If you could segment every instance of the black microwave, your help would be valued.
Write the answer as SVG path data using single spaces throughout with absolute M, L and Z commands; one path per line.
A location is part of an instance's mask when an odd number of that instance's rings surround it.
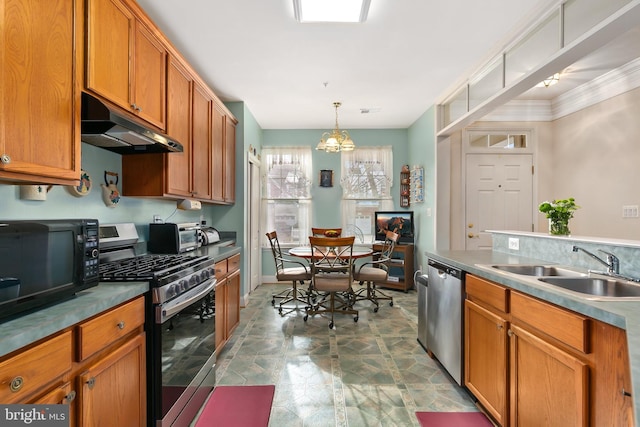
M 0 322 L 40 307 L 67 299 L 80 291 L 99 284 L 99 221 L 94 219 L 70 219 L 66 220 L 42 220 L 0 221 Z

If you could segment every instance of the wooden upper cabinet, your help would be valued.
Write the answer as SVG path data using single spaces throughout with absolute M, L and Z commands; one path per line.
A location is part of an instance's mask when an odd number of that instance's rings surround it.
M 236 169 L 235 165 L 236 155 L 236 122 L 230 117 L 226 115 L 225 126 L 225 130 L 224 169 L 224 201 L 231 204 L 235 203 L 235 175 Z
M 224 138 L 225 134 L 225 129 L 226 115 L 224 111 L 218 103 L 214 103 L 212 118 L 213 122 L 212 153 L 212 197 L 213 201 L 224 202 L 225 171 L 224 166 L 225 158 L 225 142 Z
M 167 51 L 157 38 L 140 22 L 136 21 L 134 66 L 133 67 L 135 80 L 132 86 L 134 108 L 140 117 L 161 129 L 165 130 L 166 82 L 166 71 Z
M 81 50 L 80 38 L 83 6 L 83 0 L 53 0 L 34 3 L 28 0 L 3 0 L 0 10 L 0 43 L 2 50 L 0 57 L 0 180 L 70 185 L 78 182 L 80 171 L 80 79 L 77 74 L 76 52 Z
M 211 116 L 213 100 L 210 94 L 198 84 L 194 84 L 192 106 L 193 110 L 192 125 L 192 145 L 193 153 L 192 164 L 193 168 L 192 175 L 192 195 L 199 199 L 210 200 L 212 195 L 212 188 L 211 169 L 212 155 L 211 151 L 212 135 Z
M 86 87 L 114 103 L 126 109 L 131 111 L 129 82 L 130 70 L 131 42 L 133 38 L 132 32 L 135 25 L 133 14 L 123 3 L 117 0 L 88 0 L 87 5 L 87 27 L 86 31 L 87 43 L 86 72 Z
M 167 75 L 167 133 L 178 140 L 183 146 L 184 152 L 165 154 L 167 170 L 166 192 L 173 195 L 189 197 L 191 193 L 191 158 L 192 154 L 191 145 L 191 101 L 193 81 L 189 73 L 176 58 L 170 56 Z
M 160 40 L 140 22 L 126 5 L 118 0 L 88 0 L 87 31 L 86 88 L 144 119 L 161 130 L 165 130 L 166 75 L 165 75 L 167 52 Z

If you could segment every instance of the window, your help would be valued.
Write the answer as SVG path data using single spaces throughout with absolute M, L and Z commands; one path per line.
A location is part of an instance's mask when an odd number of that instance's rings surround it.
M 263 230 L 276 231 L 281 245 L 286 246 L 297 246 L 305 244 L 311 224 L 311 211 L 310 206 L 311 198 L 312 154 L 310 147 L 269 147 L 262 150 L 261 172 L 263 177 L 263 210 L 264 214 L 262 220 Z M 263 238 L 263 246 L 268 246 L 268 242 Z
M 393 201 L 391 195 L 391 188 L 393 181 L 393 152 L 390 146 L 384 147 L 359 147 L 351 152 L 342 152 L 341 156 L 341 185 L 343 190 L 342 203 L 341 202 L 343 235 L 355 235 L 358 243 L 372 243 L 375 235 L 374 220 L 374 212 L 380 210 L 393 210 Z

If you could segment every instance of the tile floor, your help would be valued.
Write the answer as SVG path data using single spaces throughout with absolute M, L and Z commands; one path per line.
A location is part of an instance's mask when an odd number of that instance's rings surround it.
M 335 330 L 328 330 L 328 319 L 318 315 L 303 321 L 304 311 L 294 312 L 281 316 L 271 304 L 271 295 L 285 289 L 285 285 L 263 284 L 251 294 L 247 307 L 241 310 L 240 325 L 217 359 L 216 382 L 220 385 L 240 385 L 275 384 L 276 388 L 269 426 L 275 427 L 312 426 L 419 426 L 414 411 L 477 411 L 468 393 L 461 388 L 428 356 L 417 341 L 417 293 L 413 290 L 408 292 L 384 290 L 395 298 L 391 308 L 387 301 L 382 302 L 378 312 L 374 313 L 368 301 L 357 302 L 356 307 L 361 311 L 357 324 L 350 315 L 335 315 Z

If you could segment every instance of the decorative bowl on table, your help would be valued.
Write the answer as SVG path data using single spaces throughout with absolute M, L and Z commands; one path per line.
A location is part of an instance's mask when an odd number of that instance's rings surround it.
M 339 237 L 340 233 L 339 231 L 335 230 L 328 230 L 323 234 L 327 237 Z

